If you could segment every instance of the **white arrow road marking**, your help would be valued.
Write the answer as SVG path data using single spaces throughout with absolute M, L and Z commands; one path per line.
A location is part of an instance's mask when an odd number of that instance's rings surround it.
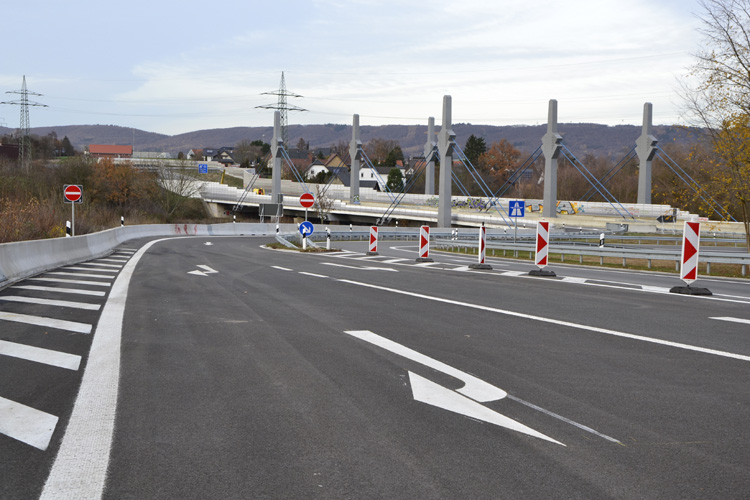
M 565 445 L 508 417 L 493 411 L 482 405 L 451 390 L 437 384 L 412 372 L 408 372 L 414 399 L 421 402 L 446 410 L 489 423 L 522 433 L 564 446 Z
M 41 450 L 46 450 L 57 423 L 58 417 L 7 399 L 0 397 L 0 433 L 25 443 Z
M 350 266 L 342 264 L 326 262 L 322 264 L 325 265 L 345 268 L 352 269 L 368 271 L 379 271 L 398 272 L 398 270 L 390 268 L 375 267 L 361 266 Z
M 746 324 L 750 324 L 750 319 L 745 319 L 730 317 L 711 317 L 710 319 L 718 320 L 723 321 L 741 323 Z
M 369 331 L 344 331 L 348 334 L 411 360 L 417 362 L 460 380 L 466 384 L 458 392 L 476 401 L 485 402 L 501 399 L 507 396 L 507 392 L 480 379 L 413 350 Z
M 197 265 L 198 269 L 199 268 L 203 270 L 196 270 L 188 272 L 188 274 L 204 276 L 206 276 L 210 274 L 218 273 L 219 272 L 206 265 Z
M 207 246 L 211 246 L 214 244 L 211 242 L 205 242 L 204 245 Z

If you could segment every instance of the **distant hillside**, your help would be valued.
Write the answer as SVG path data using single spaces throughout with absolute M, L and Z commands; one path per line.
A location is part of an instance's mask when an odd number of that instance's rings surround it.
M 174 154 L 207 147 L 233 146 L 243 140 L 262 140 L 269 143 L 273 134 L 272 127 L 240 127 L 196 131 L 172 136 L 112 125 L 73 125 L 65 126 L 32 128 L 31 133 L 42 136 L 54 131 L 61 140 L 66 135 L 79 152 L 90 144 L 134 145 L 135 151 L 149 151 L 168 152 Z M 588 154 L 618 158 L 632 148 L 641 131 L 639 126 L 627 125 L 611 126 L 587 123 L 569 123 L 558 125 L 566 146 L 581 158 Z M 460 123 L 454 125 L 458 143 L 462 148 L 471 134 L 483 138 L 488 146 L 502 139 L 506 139 L 527 155 L 541 144 L 541 137 L 546 133 L 546 124 L 533 126 L 495 126 Z M 365 126 L 360 128 L 362 142 L 366 143 L 372 139 L 394 140 L 398 142 L 406 156 L 420 154 L 427 139 L 427 125 L 399 125 Z M 335 146 L 340 143 L 348 144 L 351 138 L 351 126 L 338 124 L 319 125 L 289 125 L 290 144 L 286 147 L 295 147 L 300 138 L 308 142 L 311 148 Z M 674 126 L 654 126 L 654 134 L 662 145 L 673 142 L 690 144 L 700 140 L 701 130 Z M 14 129 L 0 126 L 0 135 L 13 133 Z

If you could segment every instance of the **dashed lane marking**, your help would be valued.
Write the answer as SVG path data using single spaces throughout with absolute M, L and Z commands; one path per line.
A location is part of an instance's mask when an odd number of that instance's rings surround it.
M 746 319 L 730 317 L 711 317 L 710 319 L 718 320 L 721 321 L 732 322 L 750 325 L 750 319 Z
M 0 320 L 29 324 L 51 328 L 70 331 L 77 333 L 90 334 L 92 330 L 92 325 L 88 324 L 37 316 L 27 315 L 0 311 Z
M 13 302 L 43 305 L 52 306 L 73 308 L 77 309 L 97 311 L 101 308 L 100 304 L 83 303 L 79 302 L 56 300 L 22 296 L 0 296 L 0 300 Z
M 301 271 L 298 273 L 300 274 L 314 277 L 323 278 L 328 278 L 328 276 L 313 273 Z
M 58 421 L 58 417 L 7 399 L 0 397 L 0 433 L 27 444 L 41 450 L 46 450 Z
M 77 371 L 80 365 L 81 356 L 61 352 L 7 341 L 0 340 L 0 355 L 8 356 L 53 366 L 70 370 Z

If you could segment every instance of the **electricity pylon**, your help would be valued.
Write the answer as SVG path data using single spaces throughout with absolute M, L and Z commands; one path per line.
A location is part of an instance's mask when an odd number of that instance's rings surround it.
M 0 102 L 0 104 L 19 105 L 21 108 L 20 126 L 18 131 L 19 139 L 19 165 L 27 171 L 31 158 L 30 129 L 29 110 L 29 106 L 47 107 L 47 105 L 36 102 L 29 101 L 28 96 L 42 96 L 42 94 L 36 93 L 27 90 L 25 75 L 24 76 L 21 90 L 13 91 L 7 91 L 8 94 L 21 94 L 21 99 L 13 101 Z
M 287 97 L 301 98 L 303 96 L 296 94 L 287 91 L 285 81 L 284 73 L 282 71 L 280 87 L 278 91 L 265 92 L 260 95 L 278 95 L 278 100 L 276 104 L 271 104 L 256 106 L 256 108 L 279 110 L 280 114 L 280 122 L 281 134 L 285 147 L 289 148 L 288 139 L 288 124 L 287 111 L 307 111 L 307 110 L 297 106 L 288 104 Z

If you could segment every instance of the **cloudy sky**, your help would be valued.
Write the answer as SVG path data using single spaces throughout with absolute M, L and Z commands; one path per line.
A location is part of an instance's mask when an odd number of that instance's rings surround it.
M 641 124 L 643 102 L 653 102 L 655 124 L 683 123 L 677 80 L 684 76 L 702 39 L 696 30 L 700 8 L 697 0 L 462 0 L 458 1 L 368 0 L 184 1 L 140 0 L 114 3 L 98 0 L 9 2 L 3 8 L 5 48 L 0 66 L 0 100 L 18 100 L 20 95 L 4 93 L 20 89 L 25 74 L 28 90 L 42 94 L 29 99 L 50 106 L 30 108 L 31 127 L 82 124 L 112 124 L 169 134 L 212 128 L 273 125 L 273 111 L 256 107 L 277 102 L 277 96 L 261 94 L 278 91 L 283 70 L 288 91 L 302 96 L 287 101 L 308 111 L 289 113 L 289 124 L 351 123 L 354 112 L 360 115 L 360 125 L 425 124 L 430 115 L 440 124 L 443 94 L 453 96 L 453 122 L 498 125 L 546 123 L 548 99 L 558 99 L 559 122 L 590 122 L 610 124 Z M 0 125 L 19 126 L 20 107 L 0 104 Z

